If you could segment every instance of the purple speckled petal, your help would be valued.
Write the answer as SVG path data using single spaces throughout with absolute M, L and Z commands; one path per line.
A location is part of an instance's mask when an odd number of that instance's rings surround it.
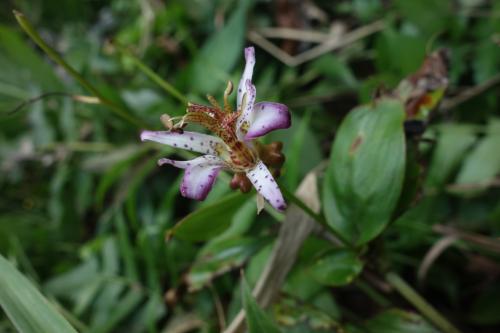
M 276 209 L 279 211 L 284 211 L 286 208 L 286 204 L 281 192 L 278 186 L 269 170 L 263 162 L 259 161 L 257 165 L 252 169 L 247 172 L 246 175 L 253 185 L 257 190 L 264 198 L 267 201 Z
M 291 117 L 287 106 L 283 104 L 270 102 L 262 102 L 254 104 L 254 109 L 249 120 L 250 124 L 244 140 L 250 140 L 264 135 L 273 130 L 289 128 L 291 124 Z
M 201 201 L 204 200 L 210 191 L 220 171 L 226 164 L 221 159 L 216 156 L 204 155 L 188 161 L 178 161 L 165 158 L 158 160 L 159 165 L 169 164 L 179 168 L 185 169 L 184 176 L 180 188 L 181 194 L 185 197 Z
M 250 82 L 252 81 L 246 80 L 247 89 L 246 102 L 243 109 L 241 114 L 238 119 L 236 125 L 238 138 L 241 140 L 245 137 L 247 131 L 250 125 L 252 116 L 254 110 L 254 106 L 256 95 L 256 90 L 255 86 Z
M 255 51 L 253 47 L 249 47 L 244 49 L 245 58 L 246 62 L 244 70 L 238 86 L 237 97 L 237 106 L 239 109 L 244 95 L 247 92 L 247 81 L 252 81 L 253 71 L 255 63 Z
M 205 154 L 218 155 L 217 151 L 217 147 L 227 147 L 220 138 L 214 136 L 193 132 L 184 131 L 181 135 L 181 133 L 166 131 L 143 131 L 141 134 L 141 140 L 143 141 L 148 140 L 168 145 L 174 147 Z

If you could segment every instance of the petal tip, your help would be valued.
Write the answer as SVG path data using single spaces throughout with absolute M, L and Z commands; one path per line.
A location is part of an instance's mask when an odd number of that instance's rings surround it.
M 143 130 L 140 135 L 140 140 L 143 141 L 149 140 L 152 135 L 154 132 L 147 130 Z
M 277 210 L 281 212 L 284 212 L 286 210 L 287 206 L 285 203 L 282 204 L 276 207 Z
M 245 60 L 250 61 L 254 61 L 255 59 L 255 50 L 253 46 L 252 46 L 245 48 L 244 52 L 245 58 Z

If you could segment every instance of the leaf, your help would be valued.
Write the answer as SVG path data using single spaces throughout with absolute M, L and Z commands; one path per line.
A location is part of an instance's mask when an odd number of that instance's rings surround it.
M 454 191 L 467 195 L 477 195 L 487 188 L 490 183 L 494 180 L 496 175 L 500 173 L 500 156 L 499 152 L 500 142 L 500 120 L 492 120 L 490 123 L 487 136 L 482 139 L 466 158 L 465 162 L 460 170 L 456 180 L 456 185 L 458 185 L 458 189 Z M 467 185 L 472 185 L 472 188 L 468 188 Z M 461 189 L 460 185 L 465 185 Z
M 76 332 L 61 314 L 56 311 L 54 307 L 35 287 L 31 282 L 18 271 L 0 254 L 0 304 L 7 315 L 14 325 L 20 332 L 27 333 L 45 333 L 59 332 L 63 333 L 68 332 Z
M 29 47 L 19 33 L 7 27 L 0 25 L 0 54 L 5 57 L 5 65 L 0 60 L 0 68 L 2 72 L 2 81 L 7 82 L 24 90 L 26 90 L 20 87 L 29 87 L 35 84 L 46 90 L 58 91 L 62 89 L 60 81 L 54 73 L 54 71 L 50 64 L 45 61 L 37 54 L 33 48 Z
M 286 151 L 288 152 L 286 161 L 287 171 L 285 174 L 285 179 L 289 189 L 295 189 L 299 182 L 300 171 L 301 163 L 300 163 L 303 158 L 303 148 L 306 142 L 305 137 L 307 133 L 309 126 L 311 118 L 311 112 L 307 112 L 303 118 L 299 122 L 298 128 L 293 132 L 293 136 L 291 139 L 291 143 L 289 149 Z
M 259 307 L 252 295 L 249 287 L 245 279 L 243 277 L 242 282 L 242 292 L 243 306 L 245 310 L 246 316 L 246 320 L 248 327 L 248 333 L 280 333 L 281 331 L 276 325 L 269 317 L 268 314 Z
M 400 78 L 416 71 L 420 66 L 425 57 L 425 46 L 426 40 L 417 36 L 405 34 L 398 32 L 390 28 L 380 34 L 376 41 L 376 64 L 379 71 L 384 74 L 393 74 L 395 78 Z M 390 84 L 395 82 L 387 82 Z
M 350 241 L 359 245 L 367 242 L 377 236 L 388 223 L 398 201 L 402 187 L 405 169 L 405 139 L 403 126 L 404 110 L 402 103 L 392 99 L 383 99 L 373 104 L 361 106 L 351 111 L 341 124 L 332 148 L 332 152 L 323 185 L 324 212 L 328 224 Z
M 363 263 L 354 252 L 347 250 L 340 250 L 330 253 L 322 257 L 309 267 L 309 274 L 320 283 L 331 286 L 339 286 L 351 283 L 356 276 L 362 271 Z
M 340 59 L 340 58 L 332 54 L 327 54 L 318 58 L 318 59 L 311 63 L 311 67 L 319 73 L 320 73 L 330 80 L 332 84 L 338 85 L 342 85 L 350 87 L 355 87 L 358 85 L 358 81 L 344 59 Z M 331 89 L 331 86 L 328 87 Z
M 226 239 L 219 241 L 209 243 L 201 250 L 198 258 L 191 268 L 187 276 L 187 281 L 190 291 L 194 291 L 201 288 L 214 278 L 223 274 L 230 270 L 239 267 L 250 257 L 268 243 L 268 239 L 264 238 L 239 238 Z
M 467 125 L 459 124 L 449 124 L 438 128 L 439 133 L 438 144 L 434 151 L 431 162 L 426 181 L 426 186 L 428 189 L 439 188 L 443 186 L 456 168 L 466 151 L 474 142 L 476 138 L 472 127 Z
M 196 57 L 192 66 L 188 72 L 190 77 L 190 88 L 196 92 L 211 93 L 225 82 L 228 78 L 228 74 L 232 69 L 239 59 L 243 59 L 243 45 L 245 37 L 247 12 L 250 2 L 247 0 L 240 1 L 238 7 L 225 26 L 205 43 L 201 51 Z
M 277 319 L 282 325 L 286 326 L 287 332 L 343 332 L 342 328 L 338 322 L 334 319 L 328 311 L 324 311 L 316 306 L 316 304 L 310 304 L 301 302 L 296 299 L 284 296 L 280 298 L 279 302 L 275 306 Z
M 409 333 L 439 333 L 439 331 L 434 328 L 425 320 L 417 314 L 398 309 L 392 309 L 384 312 L 371 319 L 364 325 L 367 332 L 370 333 L 398 333 L 402 332 Z
M 231 218 L 236 212 L 250 197 L 239 193 L 234 193 L 223 198 L 214 203 L 199 209 L 185 217 L 167 232 L 168 236 L 174 236 L 184 240 L 193 241 L 203 241 L 208 240 L 214 236 L 219 234 L 225 230 L 231 224 Z
M 453 26 L 450 21 L 453 16 L 452 15 L 451 1 L 447 0 L 436 1 L 432 0 L 406 1 L 408 0 L 397 0 L 395 3 L 396 7 L 401 11 L 402 15 L 419 28 L 421 32 L 429 36 L 436 33 L 442 32 L 443 29 L 448 29 Z

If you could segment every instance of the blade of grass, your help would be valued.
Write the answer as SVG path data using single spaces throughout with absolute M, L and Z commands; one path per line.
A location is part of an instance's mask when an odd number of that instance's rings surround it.
M 66 320 L 60 313 L 55 310 L 53 305 L 40 293 L 30 281 L 18 271 L 0 254 L 0 304 L 9 318 L 17 329 L 21 332 L 26 333 L 54 332 L 69 333 L 76 333 L 76 331 Z
M 400 277 L 396 273 L 390 272 L 386 275 L 386 280 L 409 302 L 417 309 L 432 323 L 441 330 L 446 333 L 462 333 L 456 328 L 443 316 L 431 305 L 422 297 L 408 284 Z

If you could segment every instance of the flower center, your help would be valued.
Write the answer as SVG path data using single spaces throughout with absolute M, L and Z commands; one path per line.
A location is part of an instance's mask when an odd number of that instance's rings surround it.
M 212 106 L 208 106 L 192 103 L 188 103 L 186 114 L 182 119 L 182 126 L 185 123 L 196 123 L 203 126 L 223 140 L 229 150 L 229 160 L 231 168 L 235 171 L 244 171 L 255 166 L 258 159 L 257 152 L 247 144 L 239 140 L 236 133 L 236 123 L 244 106 L 243 104 L 240 110 L 233 111 L 228 101 L 228 97 L 232 91 L 232 83 L 228 81 L 228 85 L 224 93 L 224 106 L 222 109 L 213 96 L 206 96 Z M 220 154 L 224 153 L 222 148 Z

